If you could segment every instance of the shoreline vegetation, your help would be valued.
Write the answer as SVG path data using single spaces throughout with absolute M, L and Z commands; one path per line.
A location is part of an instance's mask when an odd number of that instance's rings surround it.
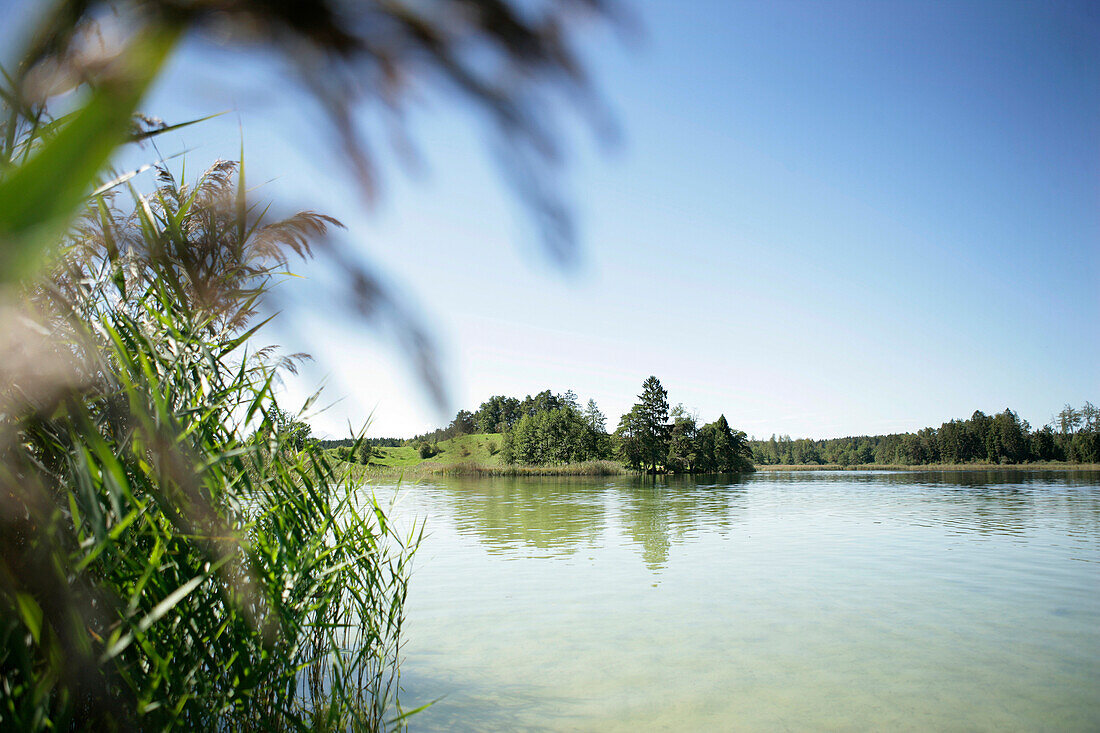
M 0 387 L 0 500 L 13 510 L 0 513 L 0 730 L 386 730 L 401 721 L 398 668 L 410 560 L 419 542 L 418 527 L 401 534 L 375 499 L 341 493 L 343 470 L 277 402 L 271 384 L 286 364 L 265 359 L 257 341 L 253 305 L 287 269 L 291 254 L 305 255 L 302 231 L 321 237 L 332 220 L 304 212 L 281 221 L 265 220 L 262 209 L 245 203 L 243 165 L 221 160 L 187 185 L 160 167 L 155 195 L 96 196 L 89 213 L 39 280 L 24 284 L 9 322 L 25 322 L 9 384 Z M 201 242 L 215 242 L 236 268 L 218 259 L 187 259 Z M 57 360 L 65 355 L 51 385 L 38 380 L 37 364 Z M 113 243 L 129 243 L 124 254 Z
M 703 423 L 680 405 L 670 408 L 667 392 L 654 375 L 644 381 L 637 401 L 611 434 L 606 430 L 606 417 L 591 398 L 584 407 L 572 389 L 558 395 L 548 389 L 522 400 L 495 394 L 474 412 L 460 410 L 448 426 L 409 439 L 377 438 L 357 442 L 352 439 L 319 441 L 322 447 L 332 451 L 335 459 L 371 466 L 419 466 L 418 472 L 490 475 L 606 475 L 633 472 L 683 474 L 741 473 L 754 471 L 747 434 L 731 427 L 723 413 L 712 423 Z M 308 437 L 309 426 L 302 424 L 302 429 Z
M 498 434 L 474 434 L 458 436 L 435 444 L 431 457 L 421 458 L 415 446 L 375 446 L 372 450 L 371 464 L 365 465 L 350 455 L 350 447 L 326 448 L 326 455 L 335 463 L 343 462 L 349 480 L 360 481 L 382 478 L 401 478 L 416 479 L 437 476 L 476 477 L 541 476 L 614 476 L 641 475 L 643 470 L 631 468 L 619 460 L 609 459 L 539 465 L 507 463 L 500 458 Z M 1100 470 L 1100 463 L 1081 463 L 1062 461 L 1046 461 L 1003 463 L 979 461 L 960 463 L 909 464 L 899 462 L 859 464 L 824 463 L 820 464 L 755 464 L 756 471 L 967 471 L 1018 470 L 1039 471 L 1043 470 L 1076 471 Z M 685 472 L 659 470 L 657 475 L 685 475 Z
M 795 471 L 899 471 L 914 472 L 991 471 L 998 470 L 1031 471 L 1056 470 L 1061 471 L 1093 471 L 1100 470 L 1100 463 L 1079 463 L 1063 461 L 1044 461 L 1029 463 L 1007 463 L 1003 464 L 984 462 L 948 464 L 944 463 L 936 464 L 789 464 L 757 465 L 756 470 L 770 472 Z
M 423 478 L 435 476 L 464 477 L 582 476 L 642 476 L 642 471 L 631 469 L 615 461 L 593 461 L 552 466 L 490 465 L 468 461 L 453 464 L 406 467 L 371 467 L 352 474 L 357 479 L 389 477 L 412 478 Z M 1083 464 L 1066 462 L 1043 462 L 1039 463 L 1007 464 L 978 463 L 964 464 L 863 464 L 857 465 L 823 464 L 765 465 L 756 466 L 756 471 L 769 472 L 807 472 L 820 471 L 835 472 L 854 471 L 943 472 L 992 471 L 1099 471 L 1100 463 Z M 657 472 L 661 476 L 693 475 L 671 472 Z
M 706 425 L 680 405 L 670 409 L 666 392 L 656 377 L 646 379 L 639 399 L 611 434 L 606 431 L 606 419 L 592 399 L 583 409 L 574 391 L 556 395 L 548 389 L 522 400 L 498 395 L 490 398 L 475 412 L 460 410 L 448 426 L 407 439 L 379 438 L 361 440 L 353 449 L 351 439 L 318 441 L 336 460 L 364 466 L 363 472 L 372 475 L 464 475 L 468 476 L 661 474 L 668 475 L 706 475 L 751 472 L 755 470 L 893 470 L 897 471 L 1036 470 L 1090 470 L 1100 466 L 1100 409 L 1087 401 L 1079 410 L 1067 404 L 1047 425 L 1034 429 L 1010 409 L 991 416 L 976 410 L 971 417 L 911 433 L 819 439 L 772 436 L 767 440 L 748 438 L 744 432 L 731 428 L 724 415 Z M 304 438 L 309 436 L 309 425 L 300 424 Z
M 495 465 L 472 461 L 463 461 L 451 464 L 423 464 L 409 467 L 397 466 L 377 466 L 363 467 L 354 475 L 358 478 L 381 477 L 395 477 L 418 478 L 433 476 L 492 477 L 527 476 L 599 476 L 638 475 L 639 471 L 628 469 L 617 461 L 599 460 L 557 465 Z

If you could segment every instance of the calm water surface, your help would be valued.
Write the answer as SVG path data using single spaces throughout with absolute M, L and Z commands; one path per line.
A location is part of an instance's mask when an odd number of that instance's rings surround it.
M 744 479 L 459 479 L 435 480 L 401 489 L 398 517 L 427 519 L 429 534 L 417 558 L 411 588 L 402 684 L 405 707 L 440 699 L 410 722 L 415 730 L 782 730 L 787 729 L 1100 730 L 1100 474 L 1082 472 L 874 473 L 760 473 Z

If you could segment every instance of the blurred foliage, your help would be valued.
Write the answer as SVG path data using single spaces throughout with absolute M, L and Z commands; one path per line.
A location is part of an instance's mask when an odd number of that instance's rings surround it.
M 120 185 L 138 171 L 107 174 L 107 164 L 120 144 L 144 140 L 187 123 L 171 125 L 137 115 L 143 97 L 181 41 L 192 36 L 215 39 L 216 44 L 284 58 L 291 78 L 320 104 L 332 134 L 317 138 L 336 140 L 368 203 L 375 196 L 379 175 L 369 142 L 355 123 L 356 111 L 365 106 L 386 116 L 390 135 L 405 150 L 404 115 L 412 101 L 436 94 L 451 95 L 477 113 L 494 131 L 490 143 L 507 177 L 535 218 L 547 251 L 562 265 L 575 261 L 577 235 L 554 171 L 564 159 L 555 122 L 562 101 L 584 114 L 598 131 L 611 130 L 571 43 L 584 19 L 609 19 L 626 28 L 624 17 L 612 0 L 546 0 L 531 3 L 500 0 L 439 0 L 430 4 L 405 0 L 306 0 L 291 3 L 262 0 L 61 0 L 50 4 L 16 68 L 0 84 L 0 285 L 15 283 L 38 272 L 80 210 L 89 191 Z M 417 318 L 362 257 L 337 246 L 323 249 L 344 275 L 343 285 L 332 289 L 345 310 L 387 329 L 408 357 L 429 395 L 440 407 L 448 402 L 434 342 Z M 50 101 L 75 90 L 82 95 L 72 111 L 55 120 L 48 112 Z
M 103 194 L 94 199 L 86 226 L 76 227 L 50 273 L 5 303 L 0 424 L 0 728 L 18 730 L 172 728 L 267 730 L 341 729 L 376 730 L 397 719 L 396 668 L 410 553 L 417 539 L 396 533 L 375 500 L 346 490 L 345 479 L 308 440 L 308 425 L 277 407 L 270 392 L 279 363 L 265 349 L 249 354 L 246 310 L 287 260 L 274 243 L 286 222 L 265 225 L 245 208 L 237 232 L 269 232 L 265 246 L 232 245 L 243 256 L 236 277 L 219 272 L 217 298 L 175 269 L 181 262 L 148 256 L 149 251 L 188 232 L 210 231 L 222 208 L 196 194 L 213 178 L 225 195 L 235 195 L 231 165 L 218 163 L 192 188 L 175 186 L 165 172 L 155 194 L 134 199 L 133 214 L 121 216 Z M 291 236 L 282 246 L 295 251 L 300 243 Z
M 608 1 L 401 0 L 272 2 L 268 0 L 60 0 L 43 4 L 40 22 L 14 67 L 0 70 L 0 590 L 0 729 L 374 729 L 401 723 L 395 675 L 411 538 L 398 536 L 374 500 L 343 491 L 345 479 L 308 437 L 308 425 L 279 409 L 270 392 L 279 372 L 297 363 L 266 349 L 249 351 L 261 298 L 291 260 L 321 250 L 346 272 L 345 305 L 368 320 L 389 323 L 435 399 L 445 401 L 431 339 L 371 268 L 327 239 L 335 220 L 307 211 L 273 224 L 245 196 L 244 169 L 219 161 L 190 186 L 178 183 L 162 164 L 152 193 L 139 194 L 134 179 L 156 163 L 121 172 L 109 167 L 117 150 L 178 128 L 137 112 L 179 44 L 192 37 L 284 58 L 293 78 L 318 102 L 367 201 L 379 186 L 375 159 L 353 120 L 364 103 L 386 110 L 397 134 L 409 101 L 440 90 L 466 103 L 494 128 L 495 149 L 517 191 L 535 214 L 549 252 L 564 263 L 575 255 L 574 230 L 552 172 L 562 157 L 553 123 L 560 96 L 605 127 L 570 41 L 580 19 L 615 15 Z

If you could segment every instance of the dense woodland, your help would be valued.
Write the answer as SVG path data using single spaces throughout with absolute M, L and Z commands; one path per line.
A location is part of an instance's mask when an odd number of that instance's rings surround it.
M 1100 463 L 1100 409 L 1087 401 L 1079 410 L 1067 405 L 1046 425 L 1034 430 L 1011 409 L 990 416 L 976 410 L 969 419 L 958 419 L 943 423 L 939 428 L 928 427 L 913 433 L 851 437 L 824 440 L 802 439 L 793 440 L 788 436 L 749 441 L 754 462 L 765 465 L 860 464 L 894 464 L 909 465 L 975 463 L 1023 463 L 1037 461 L 1063 461 L 1077 463 Z
M 670 411 L 666 392 L 656 377 L 651 376 L 644 383 L 639 400 L 621 420 L 615 434 L 620 456 L 628 466 L 655 472 L 662 469 L 669 472 L 712 473 L 751 471 L 753 467 L 746 434 L 730 428 L 724 414 L 714 422 L 699 426 L 697 417 L 688 413 L 679 405 Z
M 383 437 L 373 438 L 363 437 L 361 438 L 327 439 L 323 440 L 318 440 L 317 443 L 321 448 L 328 449 L 344 447 L 349 448 L 357 444 L 366 444 L 371 446 L 386 447 L 397 447 L 406 445 L 410 443 L 410 439 Z

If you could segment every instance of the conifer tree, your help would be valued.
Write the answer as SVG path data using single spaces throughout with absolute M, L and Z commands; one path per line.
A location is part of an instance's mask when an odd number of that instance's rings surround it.
M 641 467 L 649 471 L 656 472 L 658 465 L 664 461 L 668 453 L 668 422 L 669 406 L 666 391 L 655 376 L 651 376 L 645 380 L 639 402 L 634 405 L 630 413 L 624 415 L 618 431 L 620 439 L 620 451 L 629 464 Z
M 594 399 L 589 399 L 587 405 L 584 415 L 585 420 L 590 428 L 597 433 L 604 433 L 606 430 L 606 417 L 599 409 Z

